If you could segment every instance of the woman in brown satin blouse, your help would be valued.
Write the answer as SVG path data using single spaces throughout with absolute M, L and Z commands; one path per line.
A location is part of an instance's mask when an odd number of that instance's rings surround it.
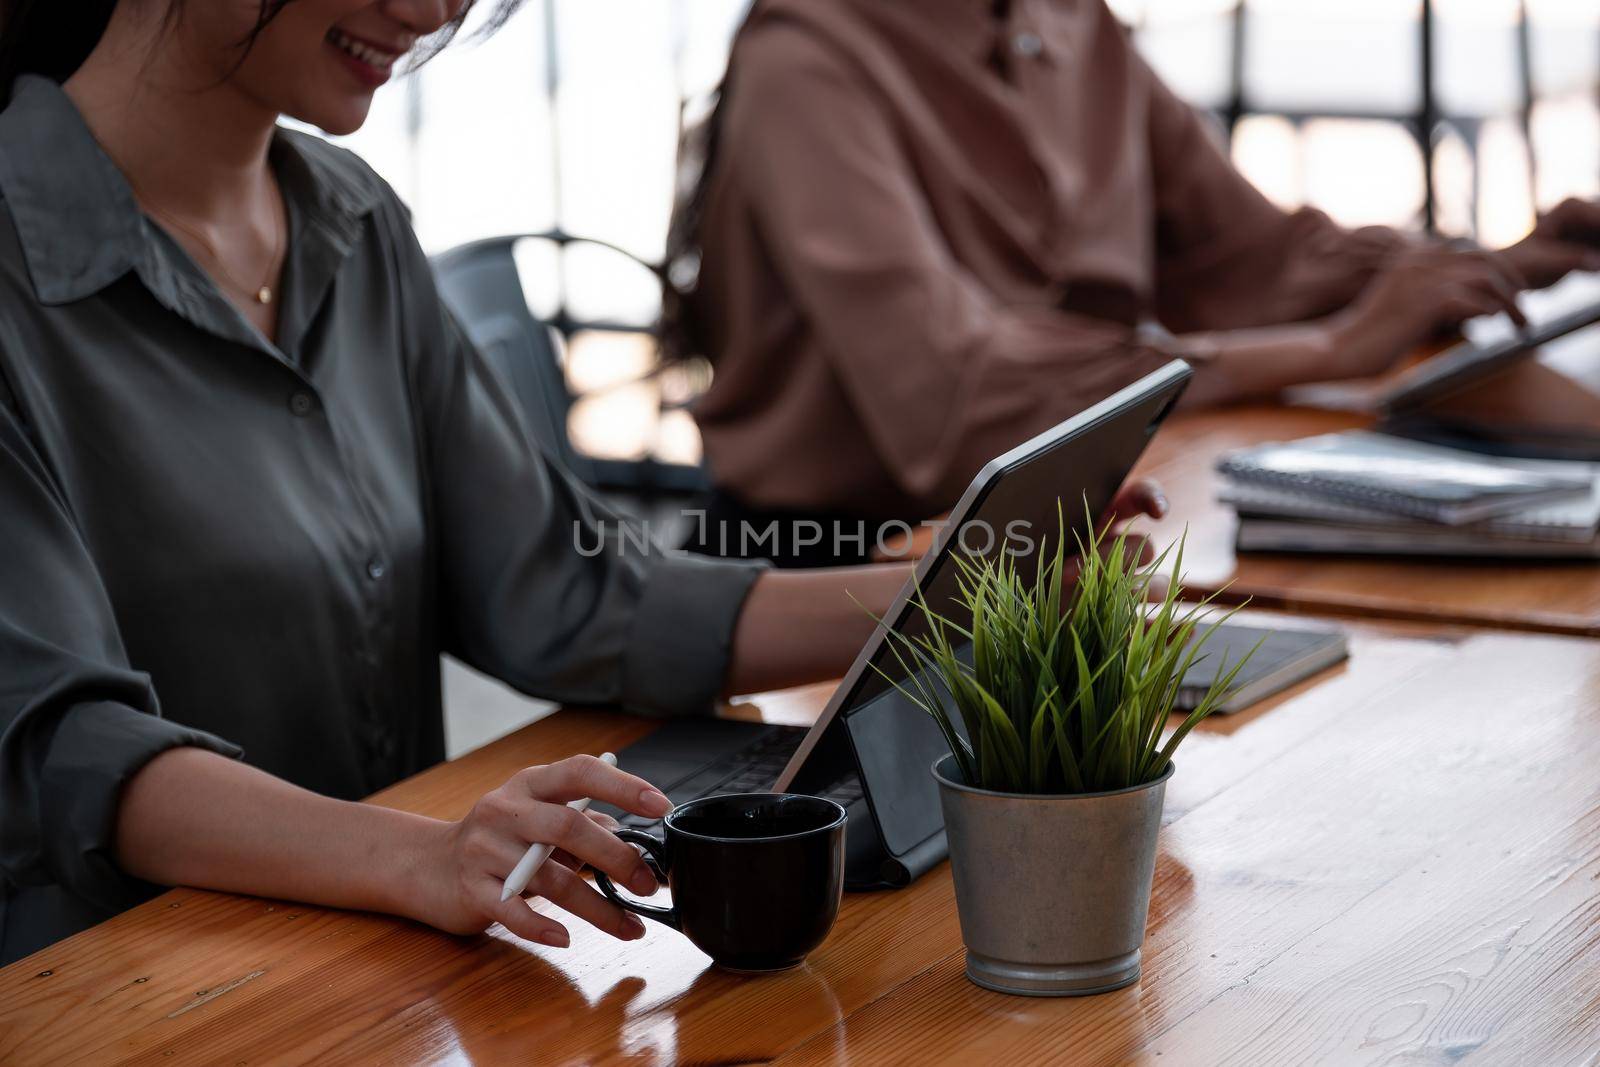
M 726 520 L 806 515 L 916 520 L 946 510 L 985 461 L 1179 354 L 1198 367 L 1187 403 L 1208 405 L 1270 394 L 1297 382 L 1373 375 L 1434 331 L 1474 315 L 1511 310 L 1516 289 L 1550 283 L 1575 266 L 1597 266 L 1600 209 L 1572 201 L 1545 218 L 1531 238 L 1501 253 L 1441 248 L 1380 228 L 1345 231 L 1315 209 L 1286 212 L 1272 205 L 1234 169 L 1206 121 L 1160 83 L 1101 0 L 758 0 L 736 41 L 718 109 L 708 126 L 704 177 L 679 215 L 672 255 L 700 263 L 696 292 L 670 317 L 680 347 L 711 356 L 716 379 L 696 411 L 719 494 L 709 517 Z

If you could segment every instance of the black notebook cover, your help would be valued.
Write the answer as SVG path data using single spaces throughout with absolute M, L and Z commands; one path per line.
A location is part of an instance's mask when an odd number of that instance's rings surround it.
M 1267 629 L 1230 623 L 1215 627 L 1198 627 L 1190 643 L 1213 631 L 1184 678 L 1179 692 L 1178 707 L 1186 711 L 1197 705 L 1216 678 L 1232 669 L 1254 647 L 1256 651 L 1235 677 L 1226 696 L 1216 710 L 1225 713 L 1239 711 L 1347 658 L 1348 650 L 1343 632 L 1318 629 Z

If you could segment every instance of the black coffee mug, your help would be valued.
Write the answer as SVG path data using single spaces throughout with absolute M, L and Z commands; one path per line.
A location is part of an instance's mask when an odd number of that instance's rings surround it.
M 722 967 L 739 971 L 775 971 L 796 965 L 826 938 L 837 916 L 843 887 L 846 810 L 835 802 L 807 795 L 763 793 L 706 797 L 677 806 L 664 819 L 664 840 L 634 829 L 615 830 L 619 838 L 644 847 L 646 863 L 671 891 L 674 906 L 665 908 L 622 898 L 603 872 L 595 871 L 596 884 L 609 899 L 625 909 L 678 930 Z

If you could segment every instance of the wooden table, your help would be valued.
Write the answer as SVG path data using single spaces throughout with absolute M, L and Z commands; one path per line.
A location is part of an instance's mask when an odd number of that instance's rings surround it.
M 942 865 L 904 891 L 849 896 L 833 934 L 802 969 L 761 979 L 723 974 L 676 934 L 654 925 L 642 942 L 621 945 L 574 922 L 570 950 L 535 947 L 503 933 L 460 939 L 383 917 L 181 889 L 0 971 L 0 1063 L 905 1063 L 1286 1063 L 1316 1061 L 1569 1064 L 1600 1055 L 1600 642 L 1384 622 L 1353 627 L 1353 659 L 1269 704 L 1206 724 L 1185 744 L 1169 796 L 1140 984 L 1081 1001 L 1010 998 L 966 983 L 948 868 Z M 624 745 L 652 727 L 625 715 L 567 711 L 381 793 L 376 802 L 452 818 L 519 766 Z M 826 690 L 762 698 L 738 711 L 795 723 L 815 715 Z
M 1253 604 L 1324 613 L 1468 623 L 1511 629 L 1600 636 L 1600 566 L 1592 562 L 1480 562 L 1268 554 L 1236 555 L 1233 547 L 1236 521 L 1230 508 L 1215 501 L 1218 479 L 1212 467 L 1218 455 L 1228 450 L 1270 440 L 1286 440 L 1365 425 L 1370 419 L 1346 413 L 1279 407 L 1229 409 L 1175 416 L 1156 437 L 1139 471 L 1160 480 L 1173 506 L 1168 518 L 1152 527 L 1159 544 L 1170 541 L 1189 528 L 1184 562 L 1189 587 L 1208 592 L 1227 586 L 1229 600 L 1252 599 Z

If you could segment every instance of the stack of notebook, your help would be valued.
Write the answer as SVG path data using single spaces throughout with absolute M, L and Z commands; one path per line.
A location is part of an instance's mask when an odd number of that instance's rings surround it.
M 1237 543 L 1239 550 L 1404 555 L 1536 558 L 1600 558 L 1600 466 L 1583 462 L 1509 460 L 1370 432 L 1354 431 L 1250 448 L 1224 457 L 1217 467 L 1224 480 L 1220 498 L 1239 512 Z

